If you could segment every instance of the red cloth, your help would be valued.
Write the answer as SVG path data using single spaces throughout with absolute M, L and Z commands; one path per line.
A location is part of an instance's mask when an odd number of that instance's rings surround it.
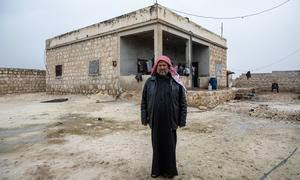
M 180 79 L 179 75 L 176 70 L 172 65 L 171 60 L 170 61 L 169 57 L 163 55 L 161 56 L 160 56 L 156 59 L 153 67 L 151 73 L 151 75 L 155 75 L 157 72 L 157 67 L 159 62 L 162 61 L 163 61 L 168 64 L 170 73 L 173 79 L 185 89 L 186 92 L 186 89 Z

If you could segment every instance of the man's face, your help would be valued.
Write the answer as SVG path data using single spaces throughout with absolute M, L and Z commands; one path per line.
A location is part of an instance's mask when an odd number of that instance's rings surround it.
M 167 75 L 169 71 L 169 68 L 167 63 L 163 61 L 160 61 L 157 66 L 157 73 L 160 75 Z

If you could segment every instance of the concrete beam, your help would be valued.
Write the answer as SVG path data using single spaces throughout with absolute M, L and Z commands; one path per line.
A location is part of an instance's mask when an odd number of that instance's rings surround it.
M 156 26 L 153 24 L 149 24 L 151 25 L 141 26 L 143 27 L 138 27 L 134 29 L 127 30 L 122 32 L 119 32 L 118 35 L 120 37 L 130 35 L 136 34 L 149 31 L 153 30 L 153 32 Z

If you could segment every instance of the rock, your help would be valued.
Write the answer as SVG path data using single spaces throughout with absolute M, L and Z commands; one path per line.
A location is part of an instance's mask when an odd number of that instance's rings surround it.
M 201 110 L 208 110 L 208 108 L 204 106 L 198 106 L 198 109 Z
M 61 122 L 57 122 L 53 124 L 55 125 L 53 126 L 59 126 L 64 124 Z

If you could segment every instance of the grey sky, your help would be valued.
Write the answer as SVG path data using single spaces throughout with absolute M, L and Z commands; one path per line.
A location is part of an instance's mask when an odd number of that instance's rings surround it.
M 44 54 L 45 40 L 52 37 L 124 14 L 153 4 L 154 0 L 112 0 L 106 1 L 92 0 L 0 0 L 0 67 L 29 68 L 44 69 Z M 300 0 L 291 0 L 290 2 L 272 11 L 260 15 L 242 19 L 232 20 L 211 20 L 188 16 L 191 20 L 208 29 L 220 35 L 220 28 L 222 21 L 224 25 L 224 32 L 223 36 L 227 39 L 228 51 L 228 69 L 233 71 L 239 74 L 248 70 L 255 70 L 252 72 L 270 72 L 273 70 L 300 70 L 300 51 L 284 60 L 280 61 L 280 59 L 300 49 Z M 238 16 L 258 12 L 277 5 L 286 0 L 225 0 L 157 0 L 161 5 L 189 13 L 207 16 Z M 271 66 L 264 67 L 272 63 L 276 63 Z

